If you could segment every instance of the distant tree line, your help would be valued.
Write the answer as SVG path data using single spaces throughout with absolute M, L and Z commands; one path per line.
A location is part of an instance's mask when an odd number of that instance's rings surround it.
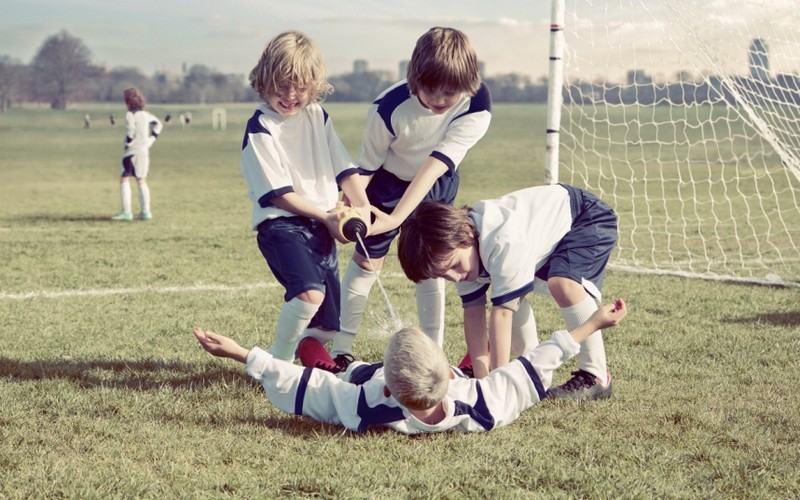
M 119 102 L 124 89 L 134 85 L 142 90 L 150 103 L 188 103 L 211 104 L 231 102 L 255 102 L 259 100 L 243 74 L 224 74 L 200 64 L 184 67 L 178 76 L 159 71 L 150 77 L 133 67 L 117 67 L 110 70 L 93 64 L 91 52 L 81 40 L 64 30 L 47 38 L 30 63 L 25 64 L 8 56 L 0 55 L 0 112 L 26 102 L 47 103 L 54 109 L 65 109 L 71 102 Z M 679 104 L 734 103 L 736 99 L 730 85 L 740 94 L 747 94 L 751 102 L 763 101 L 800 103 L 800 76 L 780 75 L 776 80 L 765 82 L 736 76 L 724 84 L 719 77 L 709 77 L 698 83 L 679 77 L 679 82 L 658 84 L 651 81 L 630 83 L 626 85 L 590 82 L 573 82 L 565 86 L 562 94 L 565 102 L 584 104 L 603 102 L 615 104 L 642 104 L 646 105 Z M 327 102 L 368 102 L 396 81 L 396 77 L 387 71 L 364 71 L 328 77 L 336 92 L 327 98 Z M 495 103 L 542 103 L 547 101 L 547 79 L 543 77 L 533 82 L 528 76 L 513 73 L 484 78 Z
M 256 96 L 241 76 L 221 74 L 202 65 L 195 65 L 184 69 L 183 74 L 175 76 L 160 72 L 151 77 L 144 75 L 139 69 L 130 67 L 118 67 L 109 70 L 91 63 L 91 52 L 81 40 L 64 31 L 47 38 L 29 65 L 5 56 L 0 56 L 0 111 L 17 104 L 28 102 L 47 103 L 54 109 L 65 109 L 69 102 L 117 102 L 122 100 L 123 89 L 133 86 L 140 88 L 151 103 L 211 103 L 255 100 Z
M 29 64 L 5 55 L 0 55 L 0 112 L 23 103 L 47 103 L 54 109 L 65 109 L 68 104 L 76 102 L 120 102 L 124 88 L 136 86 L 146 95 L 150 103 L 192 103 L 209 104 L 231 102 L 256 102 L 260 99 L 250 87 L 245 74 L 223 74 L 199 63 L 185 68 L 179 76 L 161 72 L 149 77 L 134 67 L 117 67 L 110 69 L 92 64 L 92 52 L 82 41 L 65 30 L 48 37 Z M 327 102 L 368 102 L 397 80 L 387 71 L 365 71 L 328 77 L 336 92 L 327 98 Z M 528 77 L 516 73 L 485 79 L 495 102 L 545 102 L 547 93 L 545 79 L 533 84 Z

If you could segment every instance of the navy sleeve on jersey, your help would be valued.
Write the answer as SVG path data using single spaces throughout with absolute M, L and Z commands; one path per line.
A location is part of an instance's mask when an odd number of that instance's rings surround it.
M 265 128 L 261 123 L 259 118 L 264 112 L 257 110 L 251 118 L 247 122 L 245 131 L 242 143 L 242 150 L 244 150 L 248 143 L 250 135 L 262 133 L 266 134 L 271 135 L 268 129 Z
M 411 93 L 407 84 L 401 85 L 391 90 L 380 99 L 374 102 L 377 106 L 377 113 L 381 118 L 390 134 L 394 136 L 396 135 L 391 122 L 392 116 L 396 108 L 411 97 Z
M 485 283 L 478 289 L 470 293 L 461 296 L 462 304 L 464 305 L 474 303 L 478 303 L 475 301 L 480 301 L 483 296 L 484 298 L 489 288 L 489 283 Z M 485 300 L 482 301 L 485 303 Z
M 480 424 L 484 430 L 491 430 L 495 425 L 495 420 L 488 407 L 485 400 L 480 382 L 476 383 L 477 399 L 474 405 L 470 405 L 462 401 L 455 401 L 455 409 L 454 416 L 467 415 L 474 421 Z
M 357 430 L 361 432 L 365 431 L 369 426 L 378 425 L 384 425 L 393 422 L 404 420 L 405 418 L 403 411 L 400 407 L 391 407 L 387 405 L 379 404 L 371 408 L 367 402 L 365 391 L 362 389 L 359 396 L 357 414 L 360 418 L 361 422 Z

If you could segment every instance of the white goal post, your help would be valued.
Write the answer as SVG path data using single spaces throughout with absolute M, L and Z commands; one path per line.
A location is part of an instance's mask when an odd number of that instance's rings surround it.
M 659 0 L 552 0 L 550 84 L 558 90 L 549 92 L 546 183 L 563 182 L 588 189 L 611 204 L 619 216 L 620 238 L 609 267 L 632 271 L 713 279 L 800 286 L 800 14 L 796 0 Z

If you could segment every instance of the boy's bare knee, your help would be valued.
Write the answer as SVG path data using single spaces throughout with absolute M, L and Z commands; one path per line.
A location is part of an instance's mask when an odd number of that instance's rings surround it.
M 372 258 L 368 259 L 360 254 L 354 251 L 353 256 L 353 261 L 362 269 L 366 271 L 381 271 L 383 264 L 385 258 L 383 257 Z
M 560 307 L 568 307 L 581 301 L 586 297 L 587 293 L 583 285 L 569 278 L 556 276 L 548 279 L 548 289 L 555 300 Z
M 312 304 L 317 305 L 321 304 L 324 298 L 325 294 L 317 290 L 307 290 L 309 291 L 302 292 L 295 297 L 296 298 L 304 302 Z

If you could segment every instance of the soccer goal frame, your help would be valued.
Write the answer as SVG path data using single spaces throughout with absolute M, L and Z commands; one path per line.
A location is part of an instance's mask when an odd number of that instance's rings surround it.
M 800 16 L 790 1 L 730 0 L 736 4 L 734 11 L 715 10 L 716 1 L 699 8 L 695 0 L 666 0 L 656 3 L 643 0 L 551 0 L 549 89 L 544 183 L 564 182 L 590 190 L 610 203 L 619 216 L 619 244 L 609 266 L 628 271 L 800 287 L 800 30 Z

